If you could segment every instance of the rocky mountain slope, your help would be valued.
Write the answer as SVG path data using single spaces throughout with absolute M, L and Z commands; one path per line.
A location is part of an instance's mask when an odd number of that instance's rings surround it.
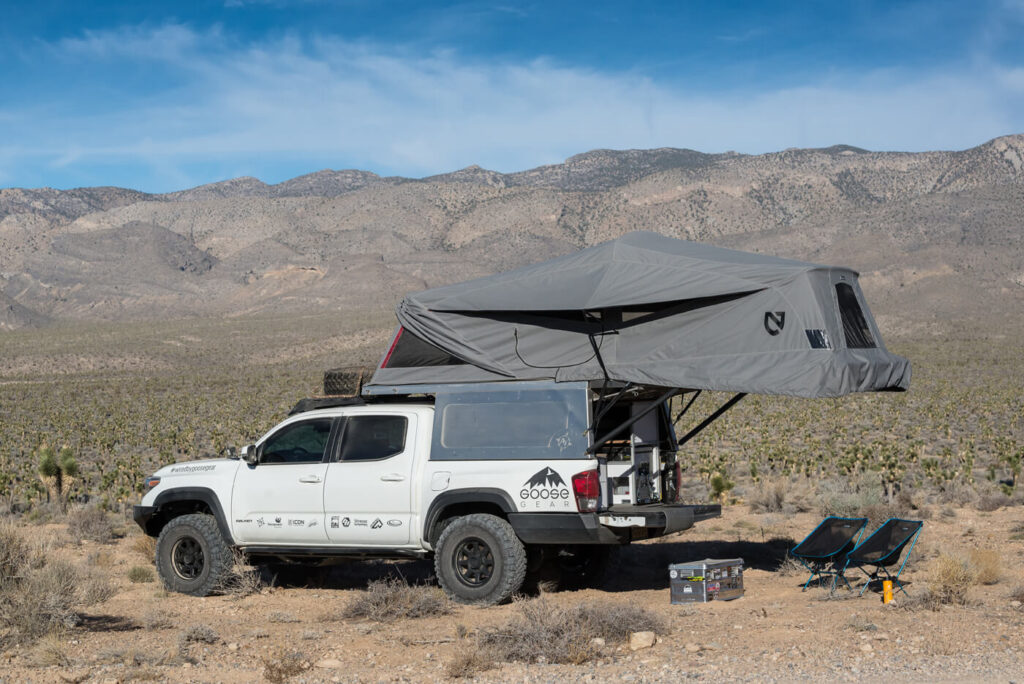
M 863 285 L 884 329 L 895 334 L 942 329 L 952 321 L 1007 322 L 1024 310 L 1024 135 L 1002 137 L 966 151 L 914 153 L 872 152 L 846 146 L 789 150 L 764 155 L 710 154 L 674 149 L 587 152 L 562 163 L 507 175 L 475 167 L 422 179 L 383 177 L 364 171 L 319 171 L 271 186 L 253 178 L 240 178 L 159 196 L 118 188 L 0 190 L 0 330 L 69 319 L 111 319 L 391 307 L 403 293 L 548 258 L 640 229 L 731 247 L 850 266 L 861 271 Z

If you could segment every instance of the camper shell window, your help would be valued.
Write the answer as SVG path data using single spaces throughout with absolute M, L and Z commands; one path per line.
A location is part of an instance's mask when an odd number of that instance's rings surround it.
M 436 393 L 433 440 L 431 460 L 584 459 L 589 445 L 588 424 L 588 392 L 586 383 L 538 383 L 524 382 L 474 387 L 465 384 L 451 391 Z

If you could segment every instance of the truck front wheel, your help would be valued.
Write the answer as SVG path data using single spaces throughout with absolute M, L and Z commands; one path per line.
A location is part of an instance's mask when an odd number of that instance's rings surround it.
M 159 576 L 168 590 L 195 596 L 206 596 L 218 589 L 226 573 L 230 571 L 233 563 L 232 553 L 219 531 L 214 517 L 204 514 L 191 514 L 177 517 L 168 522 L 158 537 L 155 560 Z
M 526 574 L 527 558 L 525 548 L 508 522 L 496 516 L 487 514 L 471 514 L 454 519 L 445 527 L 435 547 L 435 569 L 440 585 L 449 597 L 460 603 L 490 605 L 508 600 L 522 585 Z

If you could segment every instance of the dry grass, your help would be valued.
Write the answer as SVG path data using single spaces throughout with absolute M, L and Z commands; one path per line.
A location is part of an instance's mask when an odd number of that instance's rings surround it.
M 127 577 L 131 583 L 151 583 L 155 581 L 155 575 L 153 570 L 151 567 L 141 566 L 133 566 L 128 572 Z
M 5 524 L 0 527 L 0 622 L 9 628 L 9 637 L 15 641 L 33 641 L 54 630 L 74 626 L 80 622 L 81 609 L 106 600 L 113 594 L 113 589 L 104 576 L 79 567 L 63 560 L 48 560 L 47 556 L 21 536 L 13 526 Z
M 941 554 L 932 562 L 928 589 L 931 595 L 932 600 L 942 605 L 966 605 L 968 588 L 975 583 L 975 576 L 967 560 L 959 557 L 947 554 Z
M 182 647 L 192 643 L 205 643 L 209 644 L 218 643 L 220 640 L 219 636 L 213 628 L 204 624 L 196 624 L 190 626 L 183 630 L 179 637 L 179 643 Z
M 626 642 L 632 632 L 649 631 L 664 633 L 666 626 L 657 616 L 641 608 L 623 604 L 594 604 L 563 607 L 552 604 L 543 598 L 517 602 L 518 613 L 501 627 L 482 631 L 478 637 L 479 651 L 493 660 L 508 662 L 583 663 L 599 655 L 601 650 L 592 641 L 599 637 L 610 645 Z
M 1018 585 L 1009 593 L 1009 599 L 1012 601 L 1016 601 L 1024 603 L 1024 585 Z
M 496 663 L 489 655 L 475 646 L 471 646 L 459 651 L 445 666 L 445 674 L 450 678 L 458 679 L 473 677 L 479 673 L 494 668 Z
M 243 598 L 260 592 L 266 586 L 259 569 L 248 564 L 246 557 L 236 548 L 233 552 L 233 564 L 231 570 L 222 578 L 218 591 L 234 598 Z
M 400 619 L 410 619 L 451 614 L 452 610 L 451 602 L 439 588 L 422 585 L 411 585 L 398 578 L 391 578 L 370 582 L 366 591 L 349 601 L 341 612 L 341 617 L 347 619 L 366 619 L 377 622 L 390 622 Z
M 67 651 L 67 636 L 63 631 L 57 630 L 49 633 L 37 642 L 30 653 L 30 660 L 36 667 L 67 667 L 72 663 Z
M 975 583 L 983 585 L 992 585 L 998 583 L 1002 574 L 1002 564 L 1000 554 L 995 549 L 976 549 L 971 551 L 968 557 L 968 565 L 974 575 Z
M 305 655 L 300 652 L 288 649 L 279 649 L 262 658 L 264 678 L 273 684 L 278 684 L 304 672 L 311 666 Z
M 270 623 L 282 624 L 297 623 L 301 620 L 291 613 L 284 611 L 272 611 L 267 616 L 266 620 Z
M 108 543 L 114 540 L 114 527 L 107 513 L 96 505 L 77 507 L 68 512 L 67 525 L 68 533 L 72 540 L 79 543 L 84 540 L 100 543 Z
M 144 560 L 155 565 L 156 539 L 145 535 L 139 535 L 132 539 L 130 546 L 131 551 Z

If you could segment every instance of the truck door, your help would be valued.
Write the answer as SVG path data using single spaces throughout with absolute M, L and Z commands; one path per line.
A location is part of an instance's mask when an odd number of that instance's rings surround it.
M 271 434 L 258 446 L 258 465 L 244 465 L 238 469 L 232 492 L 231 523 L 233 535 L 238 543 L 307 544 L 326 544 L 327 536 L 324 527 L 323 490 L 327 468 L 325 456 L 337 418 L 320 417 L 286 423 Z
M 409 544 L 412 506 L 412 482 L 417 414 L 375 412 L 350 414 L 344 421 L 339 440 L 327 469 L 324 498 L 328 537 L 333 544 L 364 547 Z

